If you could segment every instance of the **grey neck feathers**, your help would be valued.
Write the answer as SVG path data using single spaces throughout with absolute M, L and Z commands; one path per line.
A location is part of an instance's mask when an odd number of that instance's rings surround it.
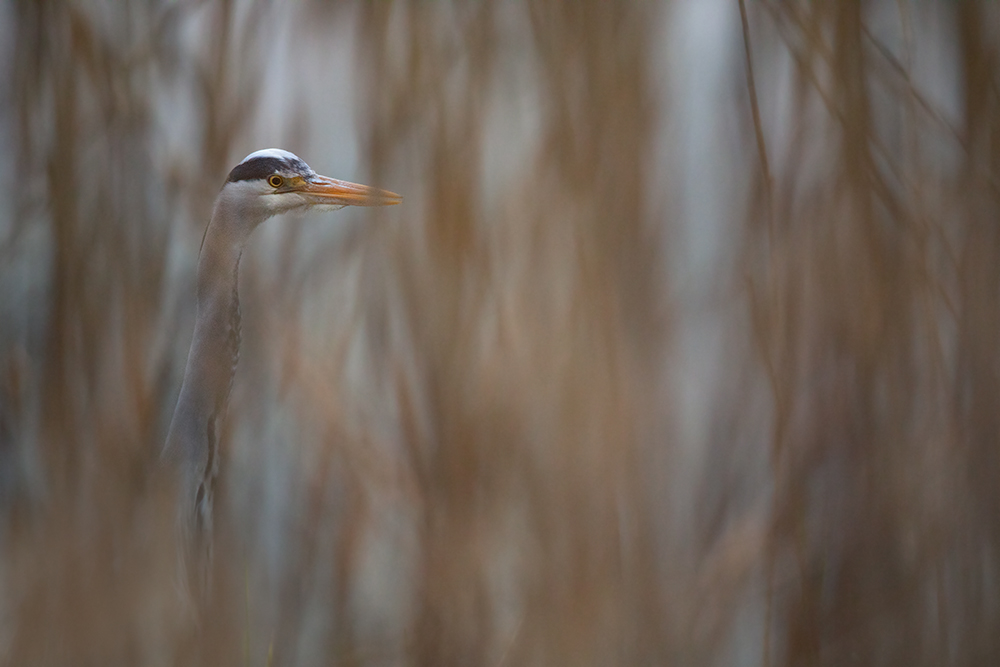
M 172 420 L 164 453 L 182 464 L 188 501 L 194 501 L 197 516 L 205 514 L 210 525 L 212 483 L 218 467 L 218 422 L 225 414 L 239 356 L 241 337 L 241 317 L 238 290 L 239 265 L 245 245 L 251 233 L 261 220 L 250 218 L 234 208 L 224 197 L 220 197 L 204 237 L 198 264 L 197 309 L 195 328 L 179 398 Z

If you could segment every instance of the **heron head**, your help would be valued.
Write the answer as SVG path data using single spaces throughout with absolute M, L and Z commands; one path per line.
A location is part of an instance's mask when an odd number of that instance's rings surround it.
M 378 206 L 398 204 L 402 199 L 399 195 L 385 190 L 334 179 L 317 174 L 302 160 L 288 151 L 271 148 L 251 153 L 231 171 L 220 197 L 230 203 L 249 219 L 262 220 L 281 213 L 312 208 L 337 209 L 347 206 Z

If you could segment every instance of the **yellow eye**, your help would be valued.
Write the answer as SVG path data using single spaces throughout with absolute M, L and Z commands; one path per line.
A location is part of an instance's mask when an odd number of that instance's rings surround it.
M 283 178 L 276 174 L 268 177 L 268 182 L 272 187 L 277 188 L 281 187 L 283 183 Z

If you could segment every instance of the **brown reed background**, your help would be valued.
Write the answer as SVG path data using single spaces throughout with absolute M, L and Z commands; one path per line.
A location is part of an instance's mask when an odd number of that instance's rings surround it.
M 709 120 L 724 131 L 703 150 L 718 181 L 705 183 L 684 144 L 684 109 L 706 65 L 681 58 L 682 18 L 694 3 L 424 2 L 87 2 L 11 0 L 5 9 L 0 298 L 0 665 L 985 665 L 1000 662 L 1000 33 L 1000 14 L 992 2 L 720 2 L 721 94 Z M 195 603 L 178 584 L 172 489 L 159 457 L 190 339 L 198 243 L 226 171 L 249 151 L 279 143 L 322 170 L 340 163 L 356 171 L 329 175 L 386 187 L 406 196 L 402 207 L 268 222 L 251 243 L 241 276 L 245 340 L 226 428 L 211 596 Z M 332 135 L 356 138 L 359 160 L 325 155 Z M 348 100 L 349 113 L 317 113 L 309 97 Z M 288 99 L 275 100 L 266 75 L 301 84 Z M 719 220 L 699 219 L 696 197 L 714 198 Z M 711 262 L 685 249 L 708 238 Z

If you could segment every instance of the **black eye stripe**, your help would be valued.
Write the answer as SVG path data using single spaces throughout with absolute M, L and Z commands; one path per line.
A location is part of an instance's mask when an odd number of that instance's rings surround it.
M 308 165 L 300 159 L 296 158 L 292 159 L 289 159 L 288 163 L 292 171 L 306 173 L 311 171 Z
M 228 177 L 227 182 L 234 182 L 248 180 L 264 180 L 277 171 L 287 171 L 289 167 L 285 160 L 279 158 L 269 157 L 259 157 L 244 162 L 233 168 Z

